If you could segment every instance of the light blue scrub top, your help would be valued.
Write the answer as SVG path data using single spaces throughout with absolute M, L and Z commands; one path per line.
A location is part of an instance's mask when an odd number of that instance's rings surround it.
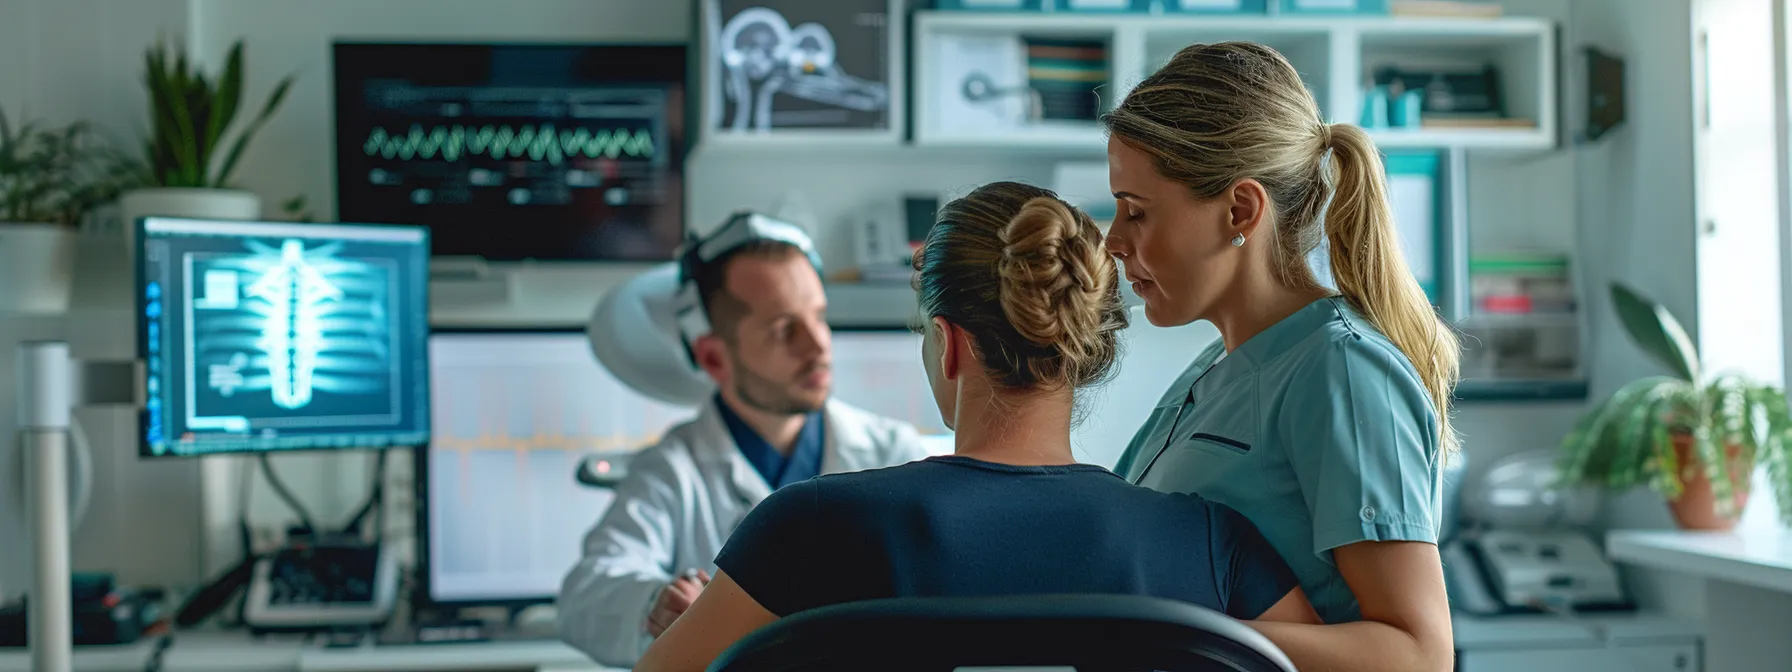
M 1362 541 L 1438 541 L 1442 496 L 1437 417 L 1431 401 L 1409 359 L 1340 297 L 1317 300 L 1225 354 L 1223 341 L 1206 349 L 1166 393 L 1116 465 L 1115 471 L 1133 482 L 1161 491 L 1193 493 L 1236 509 L 1254 524 L 1292 568 L 1319 615 L 1328 623 L 1361 620 L 1356 600 L 1331 559 L 1334 548 Z

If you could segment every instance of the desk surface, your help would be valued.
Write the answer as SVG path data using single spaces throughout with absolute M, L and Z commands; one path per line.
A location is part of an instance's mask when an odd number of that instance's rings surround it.
M 1792 533 L 1779 530 L 1743 533 L 1729 532 L 1657 531 L 1619 530 L 1607 534 L 1607 552 L 1614 561 L 1715 579 L 1788 593 L 1792 593 Z
M 605 672 L 609 669 L 593 663 L 581 653 L 559 642 L 548 640 L 458 644 L 366 646 L 333 650 L 295 638 L 253 638 L 241 633 L 201 632 L 180 634 L 164 655 L 162 668 L 168 672 L 306 672 L 503 671 Z M 86 647 L 77 649 L 74 660 L 77 672 L 141 672 L 155 648 L 155 640 L 117 647 Z M 0 649 L 0 672 L 29 672 L 31 662 L 27 651 Z
M 609 672 L 568 646 L 553 640 L 505 641 L 467 644 L 393 645 L 330 649 L 295 638 L 275 637 L 256 639 L 238 632 L 181 633 L 162 661 L 166 672 L 486 672 L 512 670 L 523 672 Z M 1483 617 L 1456 614 L 1453 619 L 1457 648 L 1464 651 L 1542 650 L 1598 646 L 1603 633 L 1620 643 L 1631 642 L 1695 641 L 1703 634 L 1697 624 L 1644 613 L 1581 616 L 1578 628 L 1550 614 Z M 154 640 L 127 646 L 81 648 L 75 654 L 77 672 L 141 672 L 154 649 Z M 27 672 L 31 666 L 27 652 L 0 649 L 0 672 Z

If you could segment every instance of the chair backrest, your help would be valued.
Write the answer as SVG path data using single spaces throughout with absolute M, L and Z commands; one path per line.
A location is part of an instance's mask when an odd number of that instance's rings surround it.
M 942 672 L 964 667 L 1046 667 L 1108 672 L 1296 672 L 1285 655 L 1258 632 L 1222 614 L 1186 603 L 1138 596 L 1052 595 L 957 598 L 899 598 L 847 603 L 805 611 L 777 621 L 743 638 L 711 664 L 711 672 L 813 672 L 823 670 Z

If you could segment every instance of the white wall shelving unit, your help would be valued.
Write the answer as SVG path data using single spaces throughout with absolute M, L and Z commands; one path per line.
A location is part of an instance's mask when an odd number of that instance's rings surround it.
M 1465 128 L 1379 129 L 1372 132 L 1382 148 L 1455 148 L 1519 152 L 1549 151 L 1557 146 L 1557 61 L 1556 28 L 1549 20 L 1523 17 L 1491 19 L 1421 19 L 1386 17 L 1330 17 L 1321 19 L 1268 16 L 1239 16 L 1054 13 L 976 13 L 949 11 L 917 12 L 914 24 L 914 144 L 932 147 L 1019 147 L 1100 152 L 1105 138 L 1097 123 L 1060 123 L 993 132 L 986 129 L 955 131 L 945 118 L 938 101 L 957 87 L 943 80 L 938 56 L 943 38 L 958 35 L 1049 37 L 1071 37 L 1105 41 L 1110 46 L 1110 85 L 1103 90 L 1103 105 L 1110 105 L 1182 47 L 1193 43 L 1238 40 L 1256 41 L 1278 49 L 1299 69 L 1329 120 L 1358 122 L 1363 91 L 1373 69 L 1393 62 L 1405 65 L 1497 65 L 1508 114 L 1535 123 L 1531 128 Z
M 923 11 L 915 14 L 911 32 L 913 147 L 925 152 L 960 148 L 1006 152 L 1032 151 L 1096 159 L 1105 153 L 1106 134 L 1097 122 L 1050 122 L 1014 127 L 954 124 L 947 118 L 956 103 L 963 67 L 944 58 L 954 38 L 1074 38 L 1108 45 L 1109 82 L 1098 90 L 1104 112 L 1186 45 L 1238 40 L 1262 43 L 1279 51 L 1297 68 L 1329 121 L 1360 123 L 1365 92 L 1379 68 L 1460 70 L 1493 65 L 1505 114 L 1531 123 L 1504 127 L 1462 127 L 1440 123 L 1415 129 L 1373 128 L 1369 132 L 1382 150 L 1438 151 L 1439 306 L 1446 317 L 1464 324 L 1474 313 L 1470 291 L 1469 156 L 1527 159 L 1560 149 L 1558 26 L 1551 18 L 1515 16 L 1490 19 L 1417 18 L 1382 16 L 1335 16 L 1140 14 Z M 1585 395 L 1584 371 L 1532 377 L 1476 379 L 1457 388 L 1463 399 L 1492 400 L 1578 398 Z M 1576 351 L 1583 363 L 1588 353 L 1582 338 Z M 1519 317 L 1502 326 L 1526 326 Z

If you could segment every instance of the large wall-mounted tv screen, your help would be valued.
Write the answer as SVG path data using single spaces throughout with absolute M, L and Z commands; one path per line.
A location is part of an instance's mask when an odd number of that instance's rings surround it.
M 431 229 L 432 253 L 438 256 L 479 256 L 491 261 L 546 260 L 609 260 L 648 261 L 669 259 L 683 236 L 685 125 L 688 63 L 684 45 L 387 44 L 339 43 L 334 46 L 338 218 L 342 221 L 426 225 Z

